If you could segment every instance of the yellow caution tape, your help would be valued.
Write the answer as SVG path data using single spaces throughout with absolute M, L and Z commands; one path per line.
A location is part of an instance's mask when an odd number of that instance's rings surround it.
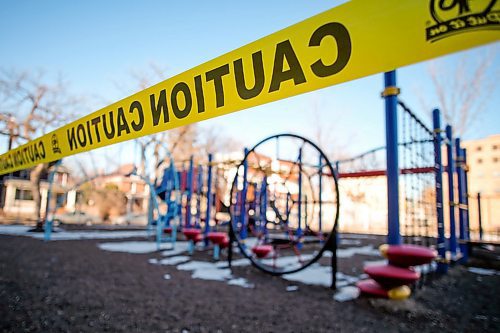
M 381 1 L 355 0 L 312 17 L 191 69 L 97 111 L 0 156 L 0 174 L 8 173 L 67 156 L 189 124 L 344 82 L 407 65 L 453 52 L 499 40 L 500 15 L 499 4 L 494 0 L 488 0 L 444 2 L 440 1 L 389 0 Z

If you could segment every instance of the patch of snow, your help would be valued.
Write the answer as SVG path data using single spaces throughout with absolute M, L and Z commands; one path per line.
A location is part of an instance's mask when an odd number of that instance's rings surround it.
M 255 288 L 255 285 L 250 283 L 244 278 L 234 278 L 236 279 L 232 279 L 227 282 L 228 285 L 233 285 L 251 289 Z
M 355 299 L 359 297 L 360 292 L 358 288 L 354 286 L 347 286 L 341 288 L 335 293 L 333 297 L 335 301 L 342 302 L 349 301 Z
M 194 270 L 192 274 L 192 278 L 196 279 L 196 278 L 205 280 L 222 281 L 232 278 L 231 271 L 230 269 L 221 269 L 214 267 L 210 268 L 208 268 L 198 269 Z
M 361 245 L 361 241 L 359 240 L 343 239 L 340 240 L 340 245 Z
M 149 260 L 148 258 L 148 262 L 151 264 L 157 264 L 159 263 L 158 259 L 154 258 L 150 258 Z
M 289 292 L 298 291 L 299 289 L 300 288 L 296 285 L 291 285 L 286 287 L 286 291 Z
M 166 274 L 162 277 L 166 280 L 170 280 L 171 279 L 171 275 L 170 274 Z
M 290 281 L 300 282 L 305 284 L 314 285 L 319 285 L 329 287 L 331 284 L 331 275 L 332 275 L 330 266 L 322 266 L 316 263 L 303 270 L 295 273 L 282 275 L 283 278 Z
M 188 251 L 189 243 L 185 241 L 177 241 L 175 244 L 175 248 L 169 247 L 171 248 L 167 248 L 160 254 L 163 256 L 175 256 L 183 253 Z
M 137 254 L 151 253 L 157 251 L 157 246 L 156 242 L 146 241 L 134 241 L 130 242 L 116 242 L 102 243 L 98 244 L 98 247 L 103 250 L 115 252 L 121 252 Z M 162 247 L 166 244 L 161 244 Z
M 240 267 L 247 266 L 251 265 L 251 261 L 250 260 L 246 258 L 241 258 L 243 259 L 232 260 L 232 261 L 231 265 L 235 267 Z M 216 265 L 220 265 L 219 267 L 223 265 L 227 265 L 227 262 L 221 263 L 223 262 L 221 262 Z
M 364 261 L 363 265 L 364 267 L 375 266 L 387 265 L 388 263 L 388 262 L 385 258 L 384 260 L 380 260 Z
M 190 257 L 188 256 L 173 256 L 175 257 L 170 257 L 159 260 L 158 263 L 162 265 L 176 265 L 182 263 L 184 263 L 190 260 Z
M 213 263 L 201 261 L 191 261 L 177 266 L 177 270 L 190 271 L 200 270 L 207 269 L 213 269 L 211 268 L 219 269 Z
M 147 231 L 144 230 L 126 231 L 62 231 L 63 230 L 51 234 L 51 240 L 55 241 L 58 240 L 71 240 L 94 239 L 115 239 L 139 237 L 147 237 Z M 32 232 L 28 231 L 34 227 L 27 226 L 11 225 L 2 225 L 0 228 L 0 234 L 19 236 L 26 236 L 43 240 L 45 236 L 44 233 Z
M 354 247 L 343 249 L 337 249 L 337 257 L 340 258 L 349 258 L 357 254 L 372 256 L 376 256 L 380 257 L 381 256 L 379 250 L 374 248 L 371 244 L 366 246 L 358 247 Z
M 500 271 L 497 271 L 493 269 L 487 269 L 475 267 L 469 267 L 468 270 L 469 272 L 481 275 L 491 276 L 496 275 L 500 275 Z

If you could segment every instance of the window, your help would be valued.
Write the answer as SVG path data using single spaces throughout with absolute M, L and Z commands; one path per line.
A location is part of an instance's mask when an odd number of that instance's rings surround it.
M 478 164 L 481 164 L 483 161 L 480 157 L 477 161 Z
M 482 147 L 481 146 L 477 146 L 476 151 L 482 151 Z
M 33 198 L 32 191 L 30 190 L 16 189 L 15 199 L 18 200 L 33 200 Z
M 493 145 L 492 146 L 492 150 L 497 150 L 498 148 L 499 147 L 495 144 Z
M 494 157 L 493 160 L 494 163 L 497 163 L 499 159 L 497 158 L 499 157 Z

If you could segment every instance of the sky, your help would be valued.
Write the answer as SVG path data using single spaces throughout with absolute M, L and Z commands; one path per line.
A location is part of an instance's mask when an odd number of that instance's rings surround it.
M 234 49 L 338 5 L 341 1 L 327 0 L 289 1 L 284 0 L 224 1 L 140 1 L 120 0 L 102 1 L 22 0 L 16 1 L 0 0 L 0 69 L 27 71 L 43 70 L 49 77 L 61 74 L 69 84 L 68 91 L 87 98 L 87 102 L 79 116 L 85 115 L 133 93 L 136 85 L 131 73 L 145 71 L 151 63 L 165 70 L 165 79 Z M 354 155 L 385 144 L 384 103 L 380 96 L 383 86 L 383 74 L 379 74 L 202 122 L 199 126 L 211 128 L 250 147 L 263 138 L 276 133 L 291 132 L 313 138 L 319 125 L 325 131 L 331 131 L 326 150 L 341 149 L 345 153 Z M 430 109 L 438 104 L 428 73 L 429 61 L 397 69 L 398 85 L 402 91 L 400 98 L 430 125 L 430 110 L 424 110 L 421 98 Z M 465 139 L 480 138 L 500 132 L 500 92 L 497 86 L 484 106 L 484 111 Z M 498 76 L 500 65 L 500 47 L 497 43 L 437 59 L 438 67 L 455 68 L 462 58 L 480 61 L 488 54 L 495 55 L 490 70 Z M 130 155 L 122 153 L 132 149 L 135 156 L 138 151 L 127 144 L 112 148 L 103 148 L 95 155 L 117 153 L 121 156 L 119 162 L 126 162 Z M 0 138 L 0 154 L 7 150 L 7 138 Z

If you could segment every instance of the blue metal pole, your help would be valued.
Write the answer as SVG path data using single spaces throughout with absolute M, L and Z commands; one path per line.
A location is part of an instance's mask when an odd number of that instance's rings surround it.
M 191 203 L 193 187 L 193 174 L 194 170 L 193 160 L 193 156 L 190 157 L 188 176 L 187 174 L 187 185 L 186 183 L 187 191 L 186 213 L 186 224 L 189 229 L 191 226 Z
M 204 230 L 205 238 L 205 246 L 208 246 L 208 240 L 206 236 L 210 231 L 211 210 L 212 202 L 212 167 L 213 155 L 209 153 L 208 158 L 208 168 L 207 173 L 208 171 L 207 180 L 207 190 L 206 195 L 207 199 L 206 204 L 205 227 L 205 232 Z
M 459 246 L 462 257 L 460 261 L 464 264 L 467 260 L 467 256 L 466 231 L 466 219 L 464 207 L 465 203 L 464 192 L 465 194 L 465 189 L 464 182 L 465 184 L 463 165 L 464 167 L 463 149 L 461 149 L 461 143 L 459 137 L 455 141 L 456 159 L 457 163 L 456 164 L 458 191 L 459 215 Z
M 245 239 L 247 238 L 247 213 L 246 209 L 247 187 L 247 179 L 248 159 L 245 158 L 243 165 L 243 188 L 241 192 L 241 200 L 240 204 L 241 206 L 240 215 L 241 223 L 240 238 L 244 240 Z M 246 157 L 248 153 L 248 149 L 246 147 L 244 150 L 244 156 Z
M 201 225 L 201 202 L 203 183 L 203 169 L 201 165 L 198 165 L 197 170 L 197 182 L 196 186 L 197 190 L 196 211 L 196 225 L 197 227 Z
M 384 72 L 385 89 L 383 95 L 385 99 L 386 129 L 386 148 L 387 170 L 387 184 L 388 206 L 388 236 L 387 240 L 388 244 L 393 245 L 401 244 L 400 228 L 399 223 L 399 174 L 398 151 L 398 127 L 397 104 L 397 98 L 398 90 L 396 86 L 396 71 Z
M 259 217 L 260 221 L 260 230 L 266 232 L 267 230 L 267 219 L 266 215 L 267 209 L 267 176 L 264 176 L 264 178 L 261 187 L 261 196 Z
M 449 210 L 449 230 L 450 234 L 449 241 L 449 248 L 451 255 L 453 261 L 456 256 L 457 245 L 456 234 L 455 210 L 454 185 L 454 176 L 455 164 L 453 150 L 453 144 L 452 127 L 449 125 L 446 126 L 447 148 L 447 169 L 448 188 Z
M 296 236 L 299 237 L 302 235 L 302 225 L 301 227 L 302 221 L 302 148 L 300 148 L 298 161 L 299 165 L 298 186 L 298 225 L 296 233 Z
M 436 206 L 437 212 L 437 230 L 438 228 L 437 249 L 439 257 L 437 271 L 440 273 L 446 273 L 448 266 L 446 259 L 446 249 L 444 227 L 443 195 L 442 186 L 443 182 L 442 178 L 443 168 L 442 164 L 441 147 L 442 141 L 441 130 L 440 113 L 438 109 L 433 109 L 434 145 L 435 167 Z
M 468 176 L 467 155 L 467 149 L 463 148 L 463 155 L 464 163 L 463 167 L 464 173 L 464 178 L 465 200 L 465 212 L 466 224 L 465 222 L 466 228 L 466 234 L 467 240 L 470 240 L 470 224 L 469 205 L 469 201 L 468 180 Z

